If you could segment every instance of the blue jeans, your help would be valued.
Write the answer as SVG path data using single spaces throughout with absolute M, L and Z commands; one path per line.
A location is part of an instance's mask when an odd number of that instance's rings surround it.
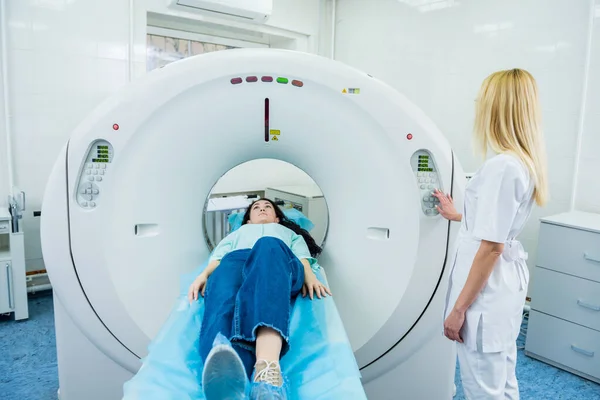
M 252 374 L 255 362 L 255 346 L 257 329 L 262 326 L 273 328 L 280 333 L 283 339 L 281 357 L 289 350 L 289 322 L 294 300 L 301 290 L 304 282 L 304 268 L 302 264 L 285 243 L 274 237 L 263 237 L 256 242 L 252 249 L 238 250 L 228 253 L 208 279 L 204 297 L 205 309 L 200 332 L 199 349 L 201 358 L 204 362 L 212 347 L 214 339 L 219 332 L 228 338 L 244 364 L 249 378 Z

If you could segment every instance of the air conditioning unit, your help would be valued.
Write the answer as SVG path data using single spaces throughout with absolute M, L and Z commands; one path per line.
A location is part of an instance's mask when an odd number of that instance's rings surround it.
M 248 22 L 263 23 L 268 20 L 272 12 L 273 0 L 169 0 L 171 9 L 176 9 L 180 11 L 195 12 L 216 17 L 240 20 Z

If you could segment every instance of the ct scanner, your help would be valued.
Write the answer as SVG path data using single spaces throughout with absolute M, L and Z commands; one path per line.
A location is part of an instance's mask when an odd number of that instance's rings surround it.
M 247 49 L 216 52 L 179 61 L 147 75 L 104 102 L 75 130 L 51 172 L 43 203 L 41 232 L 44 257 L 54 289 L 60 396 L 61 400 L 108 400 L 121 398 L 123 384 L 136 373 L 151 341 L 164 322 L 177 295 L 179 276 L 205 261 L 209 253 L 203 234 L 203 205 L 213 185 L 230 168 L 258 157 L 288 161 L 307 172 L 323 190 L 329 209 L 329 227 L 320 264 L 324 267 L 362 375 L 364 388 L 369 399 L 415 399 L 440 400 L 452 398 L 455 363 L 454 344 L 442 335 L 442 321 L 452 241 L 458 229 L 436 213 L 430 194 L 434 186 L 451 193 L 461 204 L 465 177 L 446 139 L 430 120 L 404 96 L 375 78 L 338 62 L 305 53 L 270 49 Z

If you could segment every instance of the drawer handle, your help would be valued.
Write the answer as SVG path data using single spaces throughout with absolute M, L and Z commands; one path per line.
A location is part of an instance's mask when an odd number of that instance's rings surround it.
M 8 293 L 9 307 L 10 309 L 14 309 L 14 305 L 12 285 L 12 279 L 10 267 L 10 264 L 7 263 L 5 266 L 6 266 L 6 276 L 8 287 Z
M 591 256 L 586 252 L 584 252 L 584 258 L 587 260 L 595 262 L 600 263 L 600 258 L 596 258 L 592 256 Z
M 590 309 L 594 311 L 600 311 L 600 306 L 598 306 L 584 302 L 580 300 L 577 300 L 577 304 L 582 307 Z
M 593 357 L 594 356 L 594 352 L 593 351 L 589 351 L 578 347 L 574 345 L 571 345 L 571 349 L 574 351 L 589 357 Z

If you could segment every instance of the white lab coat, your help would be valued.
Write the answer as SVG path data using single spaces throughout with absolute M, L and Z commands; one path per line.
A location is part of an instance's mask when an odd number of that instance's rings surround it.
M 451 271 L 444 315 L 444 320 L 452 310 L 457 299 L 465 284 L 474 259 L 482 240 L 504 243 L 504 251 L 494 268 L 484 288 L 466 313 L 461 336 L 463 340 L 464 351 L 459 351 L 459 358 L 465 354 L 475 354 L 479 357 L 496 354 L 488 360 L 498 359 L 498 353 L 513 352 L 520 329 L 523 305 L 526 297 L 529 275 L 526 263 L 527 256 L 521 244 L 515 238 L 522 230 L 531 212 L 533 204 L 533 183 L 525 166 L 515 157 L 504 153 L 488 159 L 470 180 L 465 190 L 463 214 L 460 231 L 454 247 Z M 477 373 L 490 374 L 485 372 L 495 369 L 488 367 L 472 374 L 477 379 Z M 475 398 L 491 398 L 488 393 L 470 397 Z M 462 359 L 461 364 L 469 363 L 469 359 Z M 497 382 L 503 386 L 506 382 Z

